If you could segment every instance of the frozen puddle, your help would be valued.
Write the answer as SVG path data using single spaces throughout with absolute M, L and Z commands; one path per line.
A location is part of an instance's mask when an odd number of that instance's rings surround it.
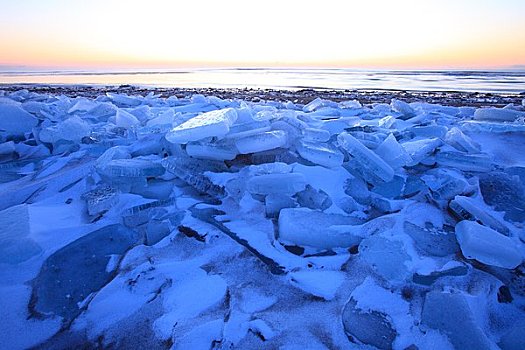
M 288 102 L 250 102 L 197 95 L 182 99 L 109 93 L 94 99 L 32 93 L 22 90 L 9 93 L 0 90 L 0 309 L 6 324 L 0 331 L 0 342 L 8 349 L 131 348 L 166 349 L 224 349 L 229 348 L 312 349 L 523 349 L 525 320 L 525 138 L 525 106 L 510 105 L 502 108 L 453 107 L 393 100 L 390 104 L 361 105 L 358 101 L 335 102 L 317 99 L 305 105 Z

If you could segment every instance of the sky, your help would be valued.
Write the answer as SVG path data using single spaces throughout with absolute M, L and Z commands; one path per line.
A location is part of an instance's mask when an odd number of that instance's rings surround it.
M 0 67 L 67 68 L 170 69 L 193 67 L 318 67 L 428 69 L 441 68 L 525 68 L 525 0 L 311 0 L 188 0 L 180 1 L 158 0 L 0 0 Z

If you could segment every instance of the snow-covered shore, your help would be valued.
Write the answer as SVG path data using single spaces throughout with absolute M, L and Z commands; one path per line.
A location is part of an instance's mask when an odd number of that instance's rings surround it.
M 525 244 L 525 103 L 519 95 L 453 93 L 218 90 L 195 90 L 88 87 L 29 87 L 22 91 L 13 86 L 0 91 L 0 285 L 0 309 L 6 322 L 0 329 L 0 343 L 11 349 L 97 347 L 171 349 L 246 348 L 318 349 L 374 347 L 383 349 L 522 348 L 525 319 Z

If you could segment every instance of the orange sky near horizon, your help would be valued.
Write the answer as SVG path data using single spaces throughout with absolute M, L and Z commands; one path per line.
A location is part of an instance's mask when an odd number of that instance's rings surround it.
M 138 69 L 162 69 L 196 67 L 323 67 L 423 69 L 446 68 L 470 69 L 487 68 L 507 68 L 525 65 L 525 0 L 466 0 L 390 1 L 382 0 L 352 1 L 326 0 L 322 1 L 268 0 L 264 2 L 232 0 L 216 1 L 196 0 L 190 4 L 164 0 L 152 0 L 148 2 L 107 0 L 77 1 L 55 0 L 21 0 L 16 2 L 0 0 L 0 66 L 47 68 Z

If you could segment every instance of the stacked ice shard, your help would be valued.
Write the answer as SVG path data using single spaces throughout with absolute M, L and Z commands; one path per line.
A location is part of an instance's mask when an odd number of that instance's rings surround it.
M 23 304 L 35 316 L 60 316 L 93 340 L 115 337 L 119 322 L 136 316 L 143 307 L 154 315 L 148 333 L 164 344 L 258 348 L 297 344 L 348 348 L 349 341 L 384 348 L 520 348 L 523 344 L 516 327 L 525 323 L 525 273 L 523 263 L 525 252 L 525 150 L 524 105 L 501 108 L 462 108 L 392 100 L 391 104 L 362 105 L 356 101 L 314 100 L 304 105 L 291 102 L 250 102 L 195 95 L 182 98 L 109 93 L 95 98 L 39 94 L 23 91 L 0 93 L 0 265 L 10 271 L 27 269 L 26 277 L 9 279 L 10 286 L 0 289 L 0 300 L 6 299 L 11 288 L 24 288 L 34 278 L 31 303 L 27 294 Z M 126 299 L 116 314 L 108 316 L 107 307 Z M 161 314 L 156 314 L 146 306 L 157 299 Z M 304 319 L 315 318 L 316 329 L 308 330 Z M 31 345 L 44 342 L 55 333 L 51 332 Z M 293 321 L 281 322 L 283 312 Z M 70 282 L 57 284 L 58 276 Z M 307 297 L 297 299 L 297 289 Z M 271 276 L 285 273 L 287 278 Z

